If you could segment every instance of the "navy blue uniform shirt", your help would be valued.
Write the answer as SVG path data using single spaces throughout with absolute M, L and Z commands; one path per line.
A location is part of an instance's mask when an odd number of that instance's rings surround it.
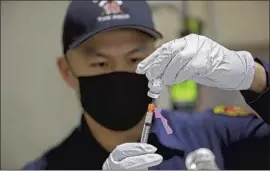
M 166 118 L 174 133 L 169 136 L 166 132 L 160 119 L 155 119 L 152 129 L 152 133 L 148 142 L 157 147 L 159 152 L 164 158 L 163 163 L 152 169 L 182 170 L 185 169 L 185 157 L 191 152 L 197 149 L 204 147 L 212 150 L 216 157 L 216 163 L 220 169 L 267 169 L 269 143 L 270 133 L 270 126 L 261 119 L 252 114 L 247 116 L 237 116 L 235 117 L 217 114 L 210 112 L 202 114 L 189 114 L 176 112 L 162 111 L 162 115 Z M 26 169 L 100 169 L 103 163 L 109 155 L 95 140 L 90 133 L 83 116 L 81 125 L 61 144 L 48 152 L 36 163 L 35 162 L 27 166 Z
M 263 65 L 267 71 L 268 87 L 262 94 L 258 94 L 247 91 L 240 91 L 249 105 L 259 114 L 261 118 L 259 118 L 253 114 L 242 116 L 229 116 L 221 114 L 215 114 L 212 109 L 201 114 L 189 114 L 162 110 L 161 114 L 167 119 L 168 123 L 174 132 L 168 136 L 160 119 L 156 118 L 153 123 L 152 132 L 149 138 L 149 143 L 159 148 L 157 152 L 163 156 L 164 160 L 161 164 L 150 169 L 182 170 L 186 169 L 185 164 L 185 158 L 191 152 L 202 147 L 210 149 L 216 155 L 216 163 L 220 169 L 239 169 L 243 170 L 254 169 L 258 169 L 265 170 L 270 169 L 269 162 L 270 136 L 269 115 L 269 74 L 268 65 L 264 65 L 259 59 L 255 59 Z M 38 169 L 63 170 L 100 170 L 109 153 L 102 148 L 95 139 L 89 130 L 83 116 L 80 126 L 73 131 L 70 136 L 60 144 L 47 152 L 41 157 L 35 161 L 28 163 L 23 169 L 40 170 Z

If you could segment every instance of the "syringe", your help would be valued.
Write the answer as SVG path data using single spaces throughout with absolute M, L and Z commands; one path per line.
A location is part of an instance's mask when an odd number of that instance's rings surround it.
M 152 119 L 154 114 L 155 106 L 153 103 L 150 103 L 148 106 L 147 112 L 146 115 L 144 124 L 143 128 L 140 142 L 143 143 L 147 143 L 151 127 L 152 123 Z

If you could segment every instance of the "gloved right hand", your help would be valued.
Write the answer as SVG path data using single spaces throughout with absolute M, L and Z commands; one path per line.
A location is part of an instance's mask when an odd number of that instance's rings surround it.
M 102 169 L 105 170 L 136 169 L 147 169 L 147 168 L 155 166 L 161 163 L 163 159 L 164 158 L 160 155 L 155 153 L 157 150 L 157 148 L 149 144 L 143 143 L 126 143 L 119 145 L 111 152 L 109 156 L 104 163 Z
M 227 90 L 245 90 L 250 88 L 252 84 L 254 76 L 254 60 L 251 54 L 245 51 L 234 51 L 228 49 L 216 42 L 204 36 L 193 34 L 191 34 L 182 38 L 173 40 L 164 44 L 158 48 L 149 56 L 139 63 L 136 70 L 136 73 L 141 74 L 145 74 L 149 81 L 149 89 L 148 96 L 156 99 L 166 85 L 167 86 L 182 82 L 186 80 L 192 80 L 202 85 L 219 88 Z

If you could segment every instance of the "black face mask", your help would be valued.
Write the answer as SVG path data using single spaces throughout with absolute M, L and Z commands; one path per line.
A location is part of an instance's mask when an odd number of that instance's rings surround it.
M 81 102 L 82 106 L 87 113 L 96 121 L 100 124 L 107 128 L 112 130 L 119 131 L 127 130 L 135 126 L 145 115 L 147 108 L 152 99 L 147 96 L 148 88 L 148 82 L 147 78 L 143 75 L 133 73 L 121 72 L 115 72 L 113 73 L 96 76 L 79 77 L 80 88 L 81 98 Z

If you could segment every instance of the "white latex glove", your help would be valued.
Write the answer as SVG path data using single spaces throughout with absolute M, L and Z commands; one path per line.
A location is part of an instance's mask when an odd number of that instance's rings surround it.
M 125 143 L 118 146 L 111 152 L 109 156 L 104 163 L 102 169 L 105 170 L 136 169 L 147 169 L 151 167 L 155 166 L 161 163 L 163 159 L 161 155 L 155 153 L 157 149 L 157 148 L 149 144 L 143 143 Z
M 245 51 L 231 51 L 212 40 L 204 36 L 193 34 L 191 34 L 182 38 L 173 40 L 164 44 L 158 48 L 148 57 L 137 65 L 136 73 L 141 74 L 146 74 L 149 81 L 149 89 L 148 96 L 156 99 L 164 87 L 170 85 L 188 80 L 192 80 L 200 84 L 208 86 L 215 87 L 227 90 L 242 90 L 249 89 L 252 83 L 254 75 L 254 60 L 251 54 Z

